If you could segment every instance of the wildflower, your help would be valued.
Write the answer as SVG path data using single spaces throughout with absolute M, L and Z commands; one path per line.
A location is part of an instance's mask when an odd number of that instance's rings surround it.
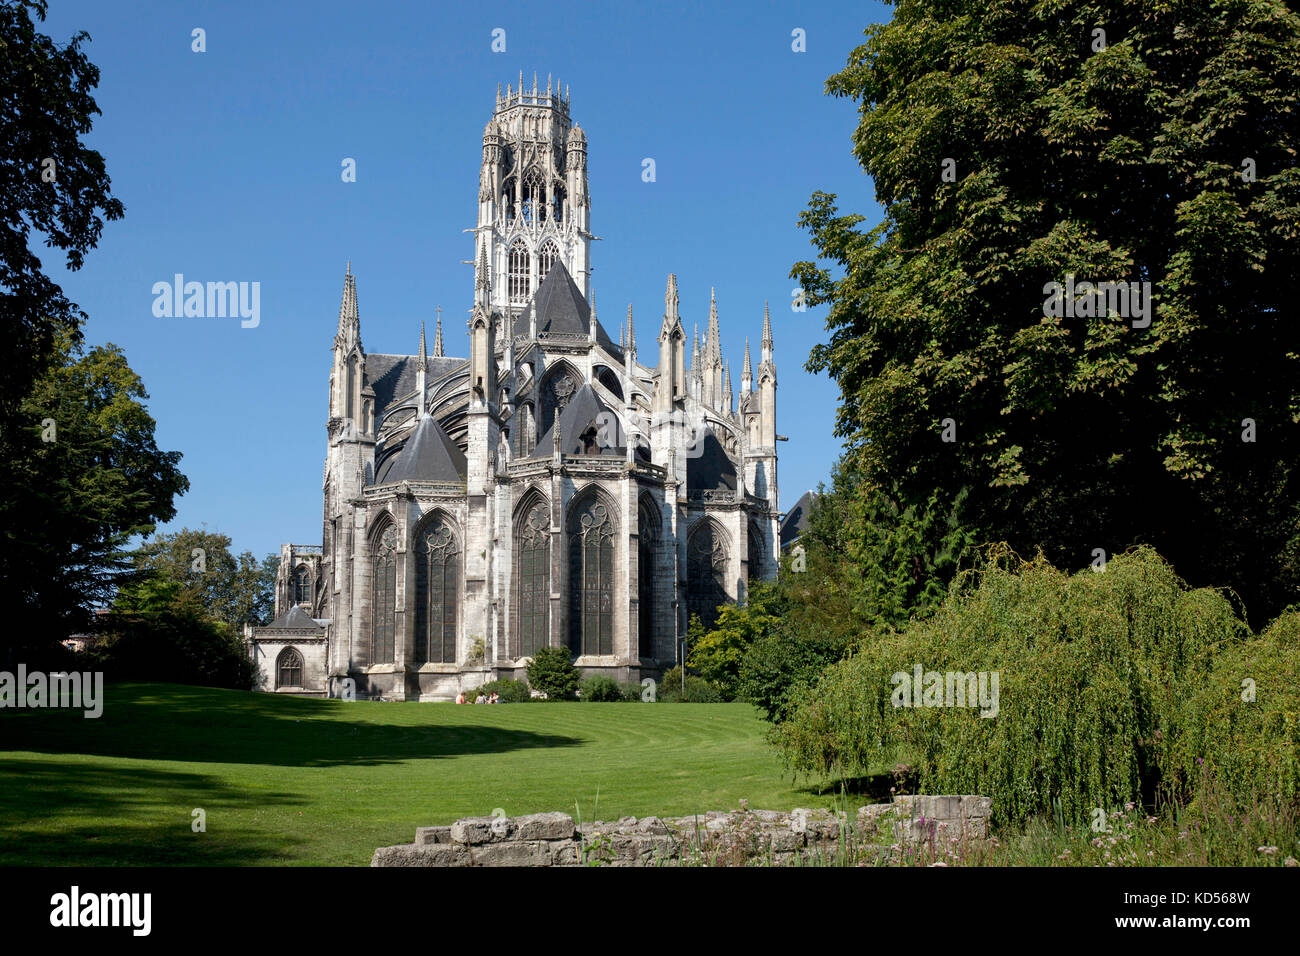
M 1065 860 L 1071 856 L 1071 850 L 1067 849 L 1057 856 L 1057 859 Z
M 1294 856 L 1289 856 L 1284 859 L 1283 864 L 1286 867 L 1295 867 L 1300 866 L 1300 862 Z
M 1274 846 L 1259 846 L 1257 851 L 1267 856 L 1275 856 L 1278 852 L 1278 847 Z
M 1135 804 L 1132 802 L 1126 802 L 1124 806 L 1126 812 L 1134 810 Z
M 949 865 L 945 862 L 941 861 L 937 861 L 928 865 L 931 867 L 946 867 Z

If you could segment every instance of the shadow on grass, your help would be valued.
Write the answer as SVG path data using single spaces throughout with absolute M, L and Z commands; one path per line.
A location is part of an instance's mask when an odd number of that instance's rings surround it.
M 213 776 L 120 766 L 107 768 L 72 761 L 52 763 L 47 760 L 0 758 L 0 866 L 36 865 L 177 865 L 222 866 L 291 862 L 303 841 L 287 832 L 275 836 L 225 824 L 233 811 L 254 809 L 273 812 L 282 807 L 288 820 L 294 806 L 306 805 L 307 800 L 291 794 L 238 789 Z M 193 833 L 191 811 L 201 807 L 207 814 L 207 832 Z
M 78 710 L 0 710 L 0 744 L 4 750 L 161 760 L 308 767 L 380 765 L 414 759 L 436 759 L 473 754 L 498 754 L 522 749 L 573 747 L 583 742 L 576 738 L 478 724 L 448 723 L 436 704 L 409 704 L 284 698 L 274 695 L 174 685 L 108 685 L 102 717 L 86 720 Z
M 891 788 L 897 786 L 898 781 L 892 773 L 882 772 L 865 776 L 834 779 L 836 780 L 811 782 L 804 786 L 796 788 L 796 792 L 823 796 L 827 794 L 845 794 L 851 796 L 871 798 L 875 802 L 889 802 L 892 798 Z

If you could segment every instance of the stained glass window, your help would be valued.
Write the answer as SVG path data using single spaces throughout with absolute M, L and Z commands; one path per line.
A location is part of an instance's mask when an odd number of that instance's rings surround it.
M 381 535 L 373 560 L 373 588 L 374 600 L 372 642 L 372 664 L 393 663 L 395 659 L 395 629 L 396 553 L 397 537 L 395 528 L 390 525 Z
M 615 524 L 607 506 L 594 498 L 573 512 L 569 522 L 570 596 L 569 629 L 570 647 L 576 655 L 613 655 L 614 547 Z
M 417 534 L 415 552 L 416 561 L 415 662 L 452 663 L 456 662 L 459 597 L 459 549 L 453 529 L 442 516 L 435 516 Z
M 519 525 L 517 535 L 518 555 L 515 577 L 516 607 L 516 657 L 530 657 L 537 649 L 549 645 L 550 526 L 549 507 L 546 502 L 538 501 L 529 508 Z

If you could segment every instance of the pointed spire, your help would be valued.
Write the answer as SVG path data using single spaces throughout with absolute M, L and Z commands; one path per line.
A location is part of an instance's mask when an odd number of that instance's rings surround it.
M 694 325 L 693 339 L 692 362 L 692 372 L 698 372 L 699 361 L 701 356 L 698 323 Z
M 751 390 L 752 374 L 752 367 L 749 342 L 746 336 L 741 384 L 742 392 L 747 392 Z
M 550 73 L 548 73 L 548 80 L 547 84 L 546 93 L 548 99 L 552 96 L 552 78 Z
M 425 324 L 422 320 L 420 333 L 417 372 L 416 377 L 416 418 L 423 418 L 425 413 L 427 356 Z
M 533 91 L 533 96 L 536 97 L 538 93 L 538 75 L 536 70 L 534 74 Z
M 769 363 L 772 359 L 773 344 L 770 313 L 767 301 L 765 301 L 764 318 L 761 346 L 762 352 L 762 361 Z
M 667 318 L 674 319 L 678 317 L 679 299 L 676 278 L 675 274 L 669 274 L 667 283 L 667 287 L 665 297 L 665 315 Z
M 707 335 L 707 360 L 709 364 L 715 367 L 722 364 L 720 342 L 720 336 L 717 312 L 716 297 L 713 289 L 711 289 L 711 295 L 710 314 Z
M 441 314 L 440 305 L 437 310 L 436 326 L 433 357 L 438 358 L 445 357 L 442 333 Z
M 628 307 L 627 322 L 626 349 L 634 358 L 636 354 L 636 342 L 633 321 L 633 309 L 630 302 Z
M 733 391 L 731 378 L 729 368 L 729 364 L 724 362 L 723 410 L 729 414 L 733 411 Z
M 486 252 L 486 242 L 480 249 L 478 264 L 476 270 L 476 291 L 482 290 L 485 294 L 485 300 L 490 296 L 491 284 L 490 269 Z
M 359 319 L 355 280 L 350 268 L 350 260 L 348 260 L 340 309 L 336 346 L 343 345 L 349 347 L 354 343 L 360 348 Z

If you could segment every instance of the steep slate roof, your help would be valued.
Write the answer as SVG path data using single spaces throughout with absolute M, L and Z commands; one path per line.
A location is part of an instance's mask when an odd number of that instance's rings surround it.
M 602 422 L 599 415 L 608 414 L 609 427 L 615 427 L 620 431 L 618 437 L 622 438 L 618 416 L 602 401 L 589 383 L 585 383 L 572 397 L 551 427 L 538 440 L 531 457 L 542 458 L 548 457 L 554 452 L 554 430 L 559 427 L 561 452 L 568 455 L 583 454 L 582 434 L 592 423 L 599 430 Z M 626 446 L 621 444 L 617 447 L 597 447 L 597 455 L 622 457 L 626 455 Z
M 517 337 L 528 335 L 530 309 L 536 304 L 538 333 L 547 332 L 588 335 L 591 325 L 591 309 L 561 260 L 557 258 L 550 271 L 539 285 L 530 302 L 515 319 L 513 335 Z M 597 318 L 596 323 L 596 339 L 607 352 L 621 360 L 623 351 L 614 344 Z
M 816 492 L 808 491 L 801 496 L 782 521 L 780 529 L 780 543 L 783 548 L 792 543 L 804 534 L 808 528 L 811 511 L 815 504 L 818 496 Z
M 415 356 L 370 353 L 366 355 L 366 381 L 375 391 L 375 420 L 381 420 L 384 412 L 394 399 L 408 394 L 416 388 L 419 359 Z M 426 361 L 426 378 L 430 385 L 468 365 L 468 360 L 459 358 L 429 357 Z
M 376 484 L 386 484 L 405 480 L 459 482 L 466 480 L 467 468 L 467 457 L 449 437 L 433 416 L 428 415 L 421 419 L 400 450 L 388 458 L 380 465 L 376 478 Z
M 735 465 L 711 429 L 706 429 L 702 442 L 701 455 L 692 457 L 688 455 L 687 462 L 687 486 L 689 490 L 735 491 L 738 486 L 737 475 Z
M 301 607 L 294 605 L 287 611 L 279 616 L 268 626 L 274 628 L 294 628 L 319 630 L 320 626 Z

